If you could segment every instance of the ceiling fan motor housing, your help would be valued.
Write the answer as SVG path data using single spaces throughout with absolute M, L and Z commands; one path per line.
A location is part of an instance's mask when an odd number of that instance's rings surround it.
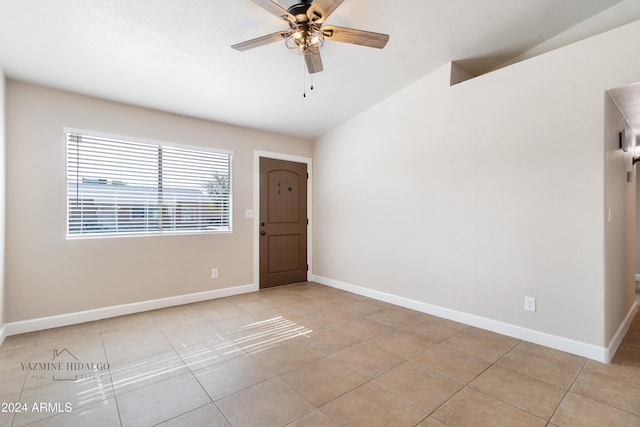
M 304 2 L 293 5 L 289 8 L 288 12 L 295 17 L 296 22 L 300 24 L 309 22 L 309 18 L 307 14 L 308 9 L 311 5 L 311 2 Z

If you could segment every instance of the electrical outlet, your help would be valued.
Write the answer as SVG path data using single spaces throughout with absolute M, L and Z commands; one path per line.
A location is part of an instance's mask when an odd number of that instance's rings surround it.
M 218 277 L 218 270 L 217 268 L 213 268 L 211 271 L 211 278 L 213 279 L 217 279 Z
M 526 311 L 535 312 L 536 310 L 536 298 L 534 297 L 525 296 L 524 305 L 524 310 Z

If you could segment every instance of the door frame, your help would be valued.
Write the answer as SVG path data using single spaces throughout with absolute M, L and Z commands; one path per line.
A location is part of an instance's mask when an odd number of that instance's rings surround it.
M 312 259 L 312 240 L 313 221 L 312 198 L 313 188 L 312 159 L 308 157 L 258 150 L 254 150 L 254 155 L 253 164 L 254 168 L 253 175 L 253 233 L 253 286 L 256 291 L 260 289 L 260 276 L 259 272 L 260 264 L 259 224 L 260 220 L 260 163 L 259 159 L 262 157 L 280 160 L 302 163 L 307 164 L 307 172 L 309 176 L 307 183 L 307 214 L 309 222 L 307 229 L 307 263 L 309 266 L 307 273 L 307 281 L 312 276 L 313 268 Z

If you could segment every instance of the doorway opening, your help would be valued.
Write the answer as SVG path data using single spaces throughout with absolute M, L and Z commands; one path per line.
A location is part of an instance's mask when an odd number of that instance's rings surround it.
M 640 135 L 640 82 L 612 89 L 608 93 L 616 107 L 618 113 L 624 120 L 624 126 L 620 126 L 618 138 L 620 142 L 619 153 L 627 153 L 625 161 L 629 162 L 629 158 L 640 156 L 640 141 L 638 135 Z M 628 182 L 632 185 L 631 193 L 628 198 L 631 202 L 630 211 L 636 211 L 630 214 L 630 228 L 635 230 L 632 237 L 631 250 L 635 250 L 635 256 L 631 261 L 635 282 L 634 288 L 636 301 L 640 302 L 640 185 L 638 181 L 638 166 L 631 161 L 628 166 L 629 170 Z

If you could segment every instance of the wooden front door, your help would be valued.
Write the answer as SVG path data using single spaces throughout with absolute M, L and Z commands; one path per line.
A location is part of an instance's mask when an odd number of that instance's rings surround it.
M 307 165 L 303 163 L 292 162 L 260 157 L 260 164 L 260 278 L 260 288 L 265 288 L 307 280 Z

